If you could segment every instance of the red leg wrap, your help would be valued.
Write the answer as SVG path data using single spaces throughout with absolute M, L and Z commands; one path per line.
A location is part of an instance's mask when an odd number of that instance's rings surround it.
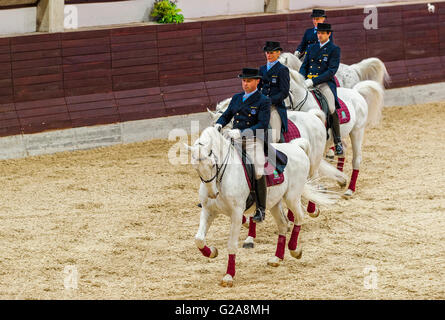
M 204 256 L 209 257 L 210 257 L 211 253 L 211 249 L 209 247 L 205 246 L 203 247 L 205 248 L 199 249 Z
M 337 168 L 339 171 L 343 171 L 344 164 L 345 160 L 345 158 L 338 158 Z
M 315 203 L 314 203 L 310 201 L 309 200 L 307 208 L 307 212 L 312 213 L 314 213 L 316 208 L 316 207 Z
M 233 278 L 235 275 L 235 254 L 229 254 L 228 264 L 227 268 L 227 272 L 226 273 L 231 275 Z
M 242 220 L 242 224 L 246 223 L 246 219 L 247 220 L 245 216 L 243 214 Z
M 350 183 L 348 188 L 355 192 L 357 178 L 359 173 L 359 170 L 355 170 L 355 168 L 352 173 Z
M 294 215 L 292 211 L 290 210 L 288 210 L 288 212 L 287 216 L 289 220 L 289 221 L 294 222 Z
M 286 239 L 285 235 L 279 235 L 278 240 L 277 247 L 275 255 L 276 256 L 281 259 L 285 259 L 284 258 L 285 247 Z
M 251 216 L 249 220 L 250 221 L 249 224 L 249 229 L 248 236 L 250 236 L 254 238 L 256 238 L 256 224 L 253 220 Z
M 296 225 L 294 225 L 294 226 L 291 237 L 289 241 L 288 246 L 289 250 L 290 250 L 294 251 L 297 247 L 298 238 L 301 227 L 302 226 Z

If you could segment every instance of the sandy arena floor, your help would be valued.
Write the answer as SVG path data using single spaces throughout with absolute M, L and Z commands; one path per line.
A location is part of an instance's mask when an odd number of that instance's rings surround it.
M 320 216 L 314 219 L 307 216 L 300 235 L 303 251 L 302 260 L 296 260 L 286 251 L 284 263 L 278 268 L 267 267 L 266 261 L 275 251 L 277 237 L 275 224 L 269 213 L 265 223 L 258 226 L 256 248 L 249 250 L 240 248 L 237 255 L 237 271 L 234 288 L 220 288 L 219 283 L 226 269 L 229 220 L 224 216 L 218 217 L 208 233 L 208 244 L 217 246 L 220 254 L 214 261 L 203 257 L 193 244 L 199 221 L 199 210 L 196 206 L 199 178 L 190 165 L 174 166 L 168 164 L 167 152 L 173 143 L 163 140 L 0 162 L 0 299 L 311 299 L 445 299 L 445 159 L 445 103 L 402 107 L 384 108 L 383 124 L 366 132 L 362 164 L 355 197 L 349 200 L 342 199 L 330 208 L 323 208 Z M 77 289 L 64 289 L 68 270 L 78 273 Z M 374 268 L 378 288 L 368 290 L 364 284 L 370 275 L 365 268 Z M 351 155 L 349 150 L 345 169 L 349 176 L 351 170 Z M 243 228 L 240 243 L 247 236 L 247 230 Z

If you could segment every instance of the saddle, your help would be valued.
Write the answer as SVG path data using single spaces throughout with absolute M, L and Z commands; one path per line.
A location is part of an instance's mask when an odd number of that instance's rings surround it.
M 332 116 L 329 111 L 327 100 L 320 90 L 316 88 L 311 91 L 320 108 L 324 112 L 326 119 L 326 123 L 327 139 L 329 139 L 328 131 L 332 126 Z M 341 99 L 337 97 L 338 102 L 340 107 L 336 107 L 336 111 L 339 117 L 339 123 L 341 124 L 346 123 L 350 121 L 350 114 L 348 109 L 345 103 Z
M 268 187 L 280 184 L 284 181 L 284 177 L 283 172 L 288 160 L 286 155 L 280 151 L 274 148 L 269 144 L 267 145 L 268 152 L 266 156 L 266 162 L 264 168 L 266 177 L 267 187 Z M 240 143 L 235 143 L 234 147 L 241 159 L 246 179 L 249 186 L 250 193 L 246 201 L 246 206 L 245 210 L 249 209 L 255 202 L 255 185 L 256 181 L 255 176 L 255 170 L 253 162 L 249 157 L 245 150 Z

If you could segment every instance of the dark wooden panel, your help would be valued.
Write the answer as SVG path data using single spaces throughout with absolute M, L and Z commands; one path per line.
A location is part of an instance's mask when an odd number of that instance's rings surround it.
M 100 110 L 101 112 L 97 114 L 97 117 L 92 117 L 94 116 L 89 117 L 88 115 L 80 113 L 75 115 L 75 118 L 72 118 L 72 126 L 73 128 L 78 127 L 91 126 L 96 125 L 116 123 L 120 122 L 120 119 L 119 114 L 109 114 L 108 110 L 102 111 L 104 110 Z
M 74 72 L 65 72 L 63 76 L 65 81 L 78 80 L 88 79 L 99 78 L 110 77 L 111 75 L 111 70 L 109 69 L 91 69 L 89 70 L 85 70 Z
M 210 41 L 212 41 L 210 39 L 215 36 L 215 37 L 220 35 L 245 33 L 245 25 L 243 24 L 237 25 L 233 25 L 230 23 L 226 23 L 225 25 L 217 27 L 203 27 L 202 32 L 203 37 L 205 42 Z
M 24 77 L 45 75 L 61 73 L 63 72 L 62 66 L 60 65 L 53 65 L 55 66 L 40 67 L 34 68 L 20 69 L 14 70 L 10 73 L 12 74 L 14 78 L 22 78 Z
M 216 42 L 235 41 L 240 40 L 245 38 L 245 33 L 244 31 L 242 32 L 235 32 L 220 34 L 208 36 L 203 38 L 203 47 L 205 51 L 207 47 Z
M 236 39 L 238 40 L 219 42 L 209 43 L 204 46 L 204 51 L 219 50 L 238 51 L 240 48 L 245 47 L 246 43 L 244 39 Z
M 133 81 L 125 81 L 113 82 L 113 90 L 125 90 L 142 88 L 146 88 L 159 87 L 159 80 L 157 79 L 143 79 L 145 80 Z
M 134 58 L 143 58 L 148 59 L 153 63 L 157 63 L 158 61 L 158 53 L 157 48 L 153 48 L 149 49 L 137 50 L 132 51 L 112 52 L 112 57 L 113 61 L 121 59 L 130 60 Z M 119 61 L 119 63 L 123 63 L 121 62 Z
M 107 75 L 109 76 L 90 79 L 91 78 L 86 79 L 66 80 L 64 80 L 63 84 L 65 89 L 79 88 L 81 87 L 96 86 L 110 87 L 111 89 L 111 75 Z
M 50 106 L 54 106 L 63 105 L 67 102 L 65 102 L 65 98 L 55 98 L 53 99 L 43 99 L 35 101 L 19 102 L 15 103 L 15 109 L 20 110 L 25 109 L 40 108 Z
M 109 99 L 111 100 L 103 100 L 91 102 L 86 102 L 75 104 L 68 104 L 67 107 L 70 113 L 88 110 L 92 110 L 99 109 L 116 107 L 116 103 L 114 99 Z
M 182 69 L 193 68 L 197 68 L 202 69 L 204 65 L 204 64 L 203 60 L 194 60 L 190 61 L 184 61 L 172 62 L 166 61 L 158 65 L 159 67 L 159 71 L 162 73 L 166 71 L 177 70 L 179 74 L 180 73 Z
M 200 48 L 202 45 L 202 39 L 200 35 L 198 36 L 190 37 L 186 37 L 182 38 L 172 39 L 158 40 L 157 43 L 157 47 L 159 48 L 174 47 L 180 50 L 182 46 L 187 46 L 194 45 L 196 51 L 196 48 Z
M 113 57 L 112 63 L 112 67 L 113 69 L 123 67 L 127 67 L 145 65 L 154 65 L 158 62 L 157 60 L 157 56 L 153 57 L 145 57 L 139 58 L 125 59 L 115 60 Z
M 35 84 L 50 83 L 54 82 L 61 81 L 63 80 L 63 76 L 60 72 L 55 74 L 51 74 L 41 75 L 31 76 L 19 78 L 14 78 L 13 83 L 14 81 L 14 86 L 22 86 Z
M 48 115 L 52 115 L 65 114 L 68 116 L 68 110 L 65 104 L 61 105 L 48 107 L 39 108 L 36 108 L 20 110 L 17 111 L 17 115 L 18 115 L 20 119 L 25 118 L 33 118 L 40 117 Z
M 110 42 L 110 38 L 108 37 L 101 37 L 97 38 L 83 39 L 65 40 L 61 41 L 61 45 L 63 49 L 81 47 L 88 47 L 93 45 L 98 46 L 109 46 Z
M 123 99 L 132 97 L 155 96 L 160 95 L 161 92 L 159 87 L 155 87 L 153 88 L 147 88 L 131 90 L 115 91 L 113 92 L 115 98 L 118 99 Z
M 63 88 L 61 88 L 59 84 L 57 84 L 53 86 L 48 86 L 41 90 L 33 90 L 29 91 L 25 90 L 21 90 L 18 88 L 15 89 L 14 94 L 14 102 L 47 99 L 51 98 L 62 97 L 65 95 Z
M 155 41 L 142 41 L 144 42 L 126 43 L 112 44 L 111 47 L 113 53 L 125 51 L 129 51 L 142 50 L 146 49 L 155 50 L 157 46 L 157 42 Z M 156 51 L 151 51 L 152 53 L 156 53 Z
M 154 95 L 150 96 L 146 95 L 147 96 L 134 97 L 116 100 L 117 103 L 119 107 L 135 105 L 144 104 L 159 103 L 163 103 L 163 100 L 161 95 Z
M 254 31 L 246 32 L 246 38 L 247 40 L 254 39 L 258 39 L 258 38 L 262 39 L 263 44 L 268 40 L 274 40 L 278 37 L 284 38 L 280 41 L 282 42 L 287 41 L 287 30 L 288 29 L 285 28 L 281 29 L 256 31 Z
M 246 63 L 245 61 L 237 63 L 220 65 L 206 66 L 204 69 L 206 74 L 215 73 L 226 72 L 233 71 L 237 71 L 241 72 L 241 70 L 245 67 Z
M 166 117 L 167 115 L 166 109 L 164 107 L 163 103 L 161 104 L 154 104 L 146 105 L 148 104 L 130 106 L 123 108 L 119 108 L 119 113 L 121 121 L 128 121 L 146 119 L 162 117 Z
M 25 45 L 25 46 L 29 44 L 36 43 L 37 44 L 47 42 L 56 42 L 60 41 L 61 37 L 61 33 L 44 33 L 40 34 L 31 34 L 23 36 L 13 37 L 10 38 L 11 47 L 12 46 L 16 46 Z
M 161 87 L 167 86 L 185 84 L 189 83 L 202 82 L 204 81 L 204 74 L 202 73 L 192 73 L 188 74 L 180 75 L 171 76 L 171 77 L 167 76 L 163 76 L 161 75 L 159 82 Z
M 12 54 L 22 52 L 39 51 L 43 49 L 41 48 L 45 48 L 45 50 L 56 49 L 60 49 L 61 45 L 60 41 L 53 41 L 49 42 L 46 42 L 30 43 L 15 45 L 11 45 L 11 50 Z
M 197 37 L 201 36 L 201 28 L 197 29 L 181 30 L 177 30 L 168 32 L 160 32 L 158 33 L 157 38 L 158 42 L 162 42 L 162 40 L 171 39 L 185 38 L 192 37 Z
M 110 69 L 111 67 L 111 61 L 109 60 L 107 61 L 96 61 L 83 63 L 75 64 L 66 64 L 62 65 L 64 73 L 80 72 L 81 71 L 91 70 Z
M 271 14 L 267 15 L 260 15 L 256 16 L 248 17 L 245 18 L 246 27 L 251 24 L 258 24 L 267 23 L 278 22 L 287 21 L 287 16 L 284 14 L 277 14 L 269 15 Z
M 158 66 L 154 64 L 150 64 L 152 65 L 140 65 L 127 67 L 117 68 L 113 68 L 112 70 L 112 74 L 113 76 L 120 75 L 132 74 L 141 73 L 153 73 L 157 78 Z M 149 76 L 150 79 L 153 76 Z
M 66 31 L 62 33 L 61 32 L 61 37 L 62 41 L 68 40 L 83 39 L 90 39 L 108 37 L 110 36 L 110 30 L 93 30 L 89 31 Z
M 11 62 L 13 70 L 18 69 L 23 69 L 39 67 L 44 67 L 58 65 L 62 64 L 62 58 L 58 57 L 48 58 L 33 60 L 19 61 L 15 61 Z
M 63 57 L 77 56 L 80 55 L 90 55 L 95 54 L 106 53 L 110 52 L 110 47 L 107 43 L 103 45 L 98 45 L 82 47 L 76 47 L 66 48 L 62 49 L 62 53 Z
M 110 41 L 112 45 L 120 44 L 129 43 L 152 41 L 156 41 L 157 38 L 156 33 L 137 33 L 135 34 L 130 34 L 112 35 L 110 39 L 108 40 Z
M 77 104 L 81 103 L 98 101 L 115 99 L 113 93 L 107 92 L 109 93 L 97 93 L 85 95 L 75 96 L 66 97 L 66 103 L 69 104 Z
M 192 99 L 202 97 L 207 97 L 207 91 L 205 90 L 188 90 L 186 91 L 179 92 L 173 93 L 164 93 L 163 96 L 165 104 L 168 105 L 170 101 Z
M 83 55 L 77 56 L 63 57 L 63 64 L 75 64 L 80 63 L 95 62 L 106 61 L 111 60 L 111 56 L 110 53 L 101 53 L 103 54 L 99 54 Z

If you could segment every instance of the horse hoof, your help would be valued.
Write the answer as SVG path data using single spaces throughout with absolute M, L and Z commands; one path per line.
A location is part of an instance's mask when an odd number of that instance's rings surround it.
M 309 213 L 311 212 L 308 212 L 309 216 L 313 218 L 317 218 L 318 217 L 320 213 L 320 209 L 318 208 L 316 208 L 315 212 Z
M 270 260 L 266 263 L 270 266 L 274 267 L 278 267 L 281 263 L 283 260 L 275 256 L 270 259 L 268 259 Z
M 338 184 L 342 189 L 346 187 L 347 181 L 345 180 L 342 182 L 338 182 Z
M 210 247 L 211 253 L 209 257 L 210 258 L 216 258 L 218 255 L 218 251 L 216 247 Z
M 243 248 L 254 248 L 254 238 L 250 236 L 248 236 L 244 242 L 243 244 Z
M 301 259 L 302 255 L 302 249 L 300 248 L 295 249 L 297 250 L 290 250 L 290 252 L 291 256 L 297 259 Z
M 348 189 L 343 195 L 342 197 L 345 199 L 349 199 L 353 197 L 352 196 L 354 192 L 355 191 L 353 191 L 350 189 Z
M 232 287 L 233 285 L 233 278 L 230 274 L 226 274 L 221 281 L 221 286 L 226 287 Z

